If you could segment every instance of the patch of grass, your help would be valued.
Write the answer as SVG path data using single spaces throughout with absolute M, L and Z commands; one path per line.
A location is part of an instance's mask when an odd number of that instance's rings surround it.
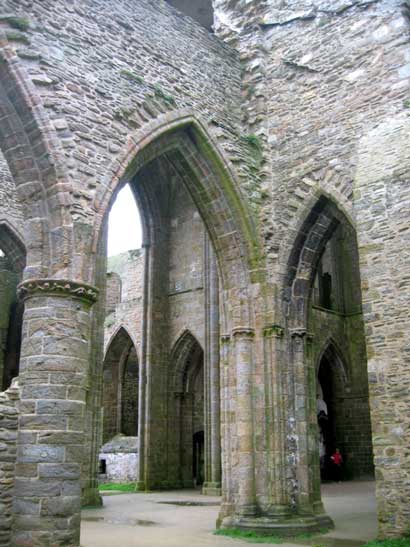
M 323 528 L 316 532 L 311 532 L 301 533 L 292 537 L 269 535 L 262 535 L 255 531 L 251 530 L 248 531 L 236 529 L 219 529 L 214 532 L 215 535 L 230 537 L 234 539 L 240 539 L 249 543 L 266 544 L 277 544 L 288 543 L 294 541 L 299 541 L 314 540 L 318 535 L 327 533 L 329 531 L 327 528 Z M 319 543 L 311 545 L 313 547 L 324 547 Z M 385 547 L 404 547 L 400 545 L 398 546 L 382 546 Z
M 401 538 L 394 538 L 382 540 L 375 540 L 367 543 L 362 547 L 410 547 L 410 537 L 405 537 Z
M 135 483 L 102 483 L 104 484 L 99 484 L 99 490 L 102 491 L 112 491 L 131 492 L 135 492 Z
M 404 108 L 410 108 L 410 99 L 407 99 L 403 101 L 403 104 Z
M 242 539 L 247 541 L 251 543 L 268 544 L 279 544 L 283 543 L 286 539 L 276 536 L 262 536 L 254 531 L 246 531 L 235 529 L 220 529 L 214 532 L 215 535 L 222 536 L 230 537 L 236 539 Z

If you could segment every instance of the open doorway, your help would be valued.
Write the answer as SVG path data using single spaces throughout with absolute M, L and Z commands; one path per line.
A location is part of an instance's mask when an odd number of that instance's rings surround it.
M 359 264 L 354 229 L 346 222 L 340 222 L 325 245 L 318 264 L 312 294 L 309 323 L 313 337 L 312 348 L 316 374 L 316 395 L 319 442 L 320 474 L 322 481 L 362 479 L 373 478 L 373 466 L 369 400 L 368 395 L 367 362 L 364 327 L 362 315 Z M 337 449 L 343 458 L 341 468 L 335 466 L 333 457 Z

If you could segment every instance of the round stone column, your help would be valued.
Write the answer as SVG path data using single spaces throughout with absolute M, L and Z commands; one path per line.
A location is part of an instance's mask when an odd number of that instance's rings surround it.
M 19 293 L 25 302 L 20 370 L 21 397 L 15 487 L 14 519 L 12 545 L 61 545 L 78 546 L 80 535 L 81 486 L 80 479 L 85 437 L 84 429 L 85 405 L 87 391 L 90 330 L 90 308 L 97 298 L 97 289 L 74 281 L 41 279 L 24 281 L 19 287 Z
M 221 424 L 220 371 L 220 353 L 219 340 L 220 336 L 219 327 L 219 285 L 216 258 L 207 237 L 205 248 L 206 273 L 205 278 L 205 304 L 206 314 L 205 333 L 205 403 L 206 407 L 205 418 L 205 445 L 206 455 L 205 478 L 202 493 L 209 495 L 221 495 Z
M 253 353 L 254 329 L 247 327 L 237 327 L 232 332 L 234 343 L 234 350 L 236 365 L 236 402 L 237 446 L 238 472 L 238 499 L 235 510 L 238 517 L 254 517 L 257 513 L 255 482 L 254 445 L 253 412 L 252 392 L 253 386 Z

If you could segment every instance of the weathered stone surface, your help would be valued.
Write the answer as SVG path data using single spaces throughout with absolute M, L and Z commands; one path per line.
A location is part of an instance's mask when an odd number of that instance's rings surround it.
M 130 433 L 139 387 L 139 452 L 141 488 L 193 483 L 190 467 L 193 434 L 205 430 L 209 482 L 218 485 L 219 424 L 222 428 L 223 498 L 221 524 L 258 527 L 293 514 L 308 516 L 308 528 L 324 521 L 318 477 L 315 363 L 331 337 L 345 357 L 350 385 L 337 392 L 344 401 L 337 428 L 360 474 L 369 466 L 368 386 L 375 458 L 380 536 L 394 536 L 407 532 L 409 488 L 408 260 L 409 200 L 409 6 L 399 0 L 304 1 L 214 0 L 215 36 L 161 2 L 88 0 L 84 2 L 3 0 L 1 21 L 0 106 L 0 250 L 0 375 L 6 387 L 20 366 L 21 396 L 15 488 L 13 493 L 17 396 L 0 396 L 0 464 L 7 477 L 2 484 L 5 508 L 0 542 L 7 546 L 11 517 L 8 503 L 14 493 L 17 508 L 13 541 L 17 544 L 78 545 L 80 484 L 96 498 L 96 457 L 101 439 L 101 391 L 105 379 L 105 402 L 115 400 L 107 387 L 109 379 L 121 380 L 120 367 L 102 367 L 105 267 L 104 236 L 107 212 L 120 185 L 130 181 L 144 213 L 146 269 L 131 260 L 139 279 L 129 283 L 130 295 L 118 303 L 118 278 L 107 281 L 117 293 L 108 303 L 106 347 L 120 325 L 129 332 L 135 353 L 126 372 L 124 417 L 117 408 L 106 431 L 117 431 L 121 422 Z M 353 225 L 360 255 L 354 259 L 353 283 L 343 283 L 343 303 L 358 302 L 358 309 L 330 310 L 314 304 L 314 279 L 324 264 L 324 251 L 340 226 Z M 16 286 L 25 265 L 23 344 L 20 362 L 18 356 L 19 321 L 12 320 Z M 220 291 L 212 285 L 209 247 L 215 251 Z M 188 362 L 202 366 L 194 336 L 204 350 L 203 376 L 191 374 Z M 365 385 L 363 330 L 365 334 L 369 385 Z M 363 295 L 363 324 L 361 319 L 359 276 Z M 198 397 L 202 380 L 206 387 L 204 401 Z M 61 462 L 64 477 L 52 476 Z M 352 412 L 362 424 L 358 431 Z

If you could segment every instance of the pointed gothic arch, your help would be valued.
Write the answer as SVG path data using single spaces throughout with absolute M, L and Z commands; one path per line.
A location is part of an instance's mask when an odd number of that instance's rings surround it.
M 288 444 L 287 449 L 297 452 L 299 460 L 307 463 L 295 465 L 292 472 L 292 484 L 296 484 L 293 495 L 296 506 L 316 514 L 324 511 L 321 501 L 318 440 L 316 395 L 317 391 L 317 373 L 322 373 L 325 379 L 324 365 L 318 372 L 318 364 L 326 362 L 328 375 L 335 391 L 336 380 L 339 387 L 336 395 L 332 399 L 332 405 L 339 410 L 331 410 L 336 415 L 332 442 L 332 446 L 342 434 L 336 434 L 336 429 L 341 429 L 343 420 L 347 421 L 349 402 L 358 406 L 358 414 L 363 422 L 363 443 L 356 448 L 354 465 L 360 475 L 360 469 L 371 467 L 371 438 L 367 383 L 367 374 L 364 329 L 361 310 L 360 274 L 355 230 L 350 220 L 332 199 L 321 194 L 301 221 L 289 255 L 282 290 L 283 309 L 286 325 L 286 341 L 293 378 L 287 387 L 293 394 L 291 398 L 291 418 L 287 430 Z M 333 273 L 346 266 L 340 258 L 346 252 L 346 262 L 354 266 L 352 281 L 357 290 L 348 297 L 360 301 L 339 306 L 315 306 L 313 301 L 314 287 L 319 269 L 324 270 L 324 259 L 332 265 L 326 264 L 326 268 L 331 268 Z M 359 388 L 348 395 L 347 391 L 354 383 L 352 373 L 358 380 Z M 345 280 L 337 282 L 345 287 L 348 283 L 347 275 Z M 342 405 L 337 402 L 342 397 L 347 401 Z M 358 357 L 354 355 L 354 343 L 357 347 Z M 348 296 L 342 294 L 342 299 Z
M 204 399 L 205 392 L 204 373 L 204 353 L 202 347 L 192 333 L 187 328 L 175 343 L 170 356 L 170 363 L 173 373 L 170 378 L 172 386 L 170 393 L 170 408 L 173 415 L 174 431 L 170 434 L 174 436 L 176 449 L 174 455 L 176 466 L 169 471 L 175 474 L 176 483 L 182 487 L 189 487 L 202 485 L 204 478 L 205 431 L 206 425 Z
M 104 443 L 119 433 L 127 435 L 138 436 L 138 402 L 139 380 L 139 364 L 135 346 L 128 332 L 124 326 L 120 326 L 112 336 L 107 347 L 103 364 L 103 407 L 104 411 L 103 426 L 103 439 Z
M 67 179 L 61 164 L 55 131 L 30 78 L 21 65 L 13 47 L 9 46 L 6 39 L 1 49 L 2 59 L 0 66 L 0 149 L 4 155 L 23 206 L 23 215 L 26 227 L 27 266 L 25 278 L 41 278 L 50 277 L 57 271 L 61 272 L 64 261 L 62 257 L 71 250 L 71 219 L 66 213 L 71 184 Z

